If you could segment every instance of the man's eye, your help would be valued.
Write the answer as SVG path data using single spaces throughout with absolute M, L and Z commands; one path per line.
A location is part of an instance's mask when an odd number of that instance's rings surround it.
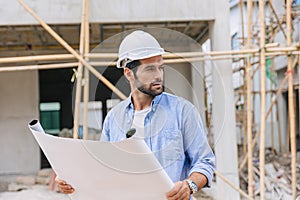
M 146 71 L 153 71 L 155 69 L 153 67 L 150 67 L 146 68 Z

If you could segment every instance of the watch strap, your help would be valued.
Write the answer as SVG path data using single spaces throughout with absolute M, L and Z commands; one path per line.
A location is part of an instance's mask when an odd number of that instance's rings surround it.
M 197 192 L 198 191 L 198 187 L 197 184 L 193 181 L 189 179 L 184 180 L 186 181 L 191 191 L 191 194 L 193 194 Z

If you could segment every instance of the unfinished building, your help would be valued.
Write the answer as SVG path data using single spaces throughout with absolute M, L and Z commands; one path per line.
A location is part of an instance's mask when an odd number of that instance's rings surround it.
M 64 128 L 74 129 L 75 139 L 81 132 L 85 137 L 87 128 L 101 129 L 101 123 L 93 123 L 95 112 L 88 119 L 89 102 L 97 103 L 97 109 L 93 109 L 99 117 L 98 121 L 102 121 L 110 107 L 123 98 L 122 94 L 128 95 L 128 88 L 122 87 L 123 83 L 117 83 L 123 73 L 113 67 L 108 67 L 107 60 L 93 60 L 105 57 L 112 63 L 116 57 L 117 47 L 122 36 L 117 34 L 134 29 L 154 30 L 158 28 L 179 32 L 174 39 L 166 35 L 159 35 L 160 43 L 178 56 L 166 57 L 171 72 L 165 79 L 165 84 L 169 86 L 168 91 L 184 97 L 196 104 L 208 129 L 208 134 L 217 159 L 217 199 L 239 199 L 240 195 L 251 200 L 254 196 L 253 185 L 264 179 L 265 174 L 259 173 L 261 180 L 253 180 L 250 174 L 246 179 L 248 193 L 240 189 L 239 173 L 248 161 L 248 167 L 253 175 L 252 162 L 252 142 L 260 138 L 260 172 L 264 171 L 265 147 L 271 147 L 279 152 L 296 154 L 296 129 L 299 130 L 299 125 L 292 116 L 299 116 L 299 91 L 299 81 L 296 77 L 299 58 L 299 30 L 297 26 L 299 22 L 299 13 L 291 1 L 284 2 L 258 1 L 203 1 L 189 0 L 184 2 L 178 1 L 140 1 L 136 0 L 86 1 L 52 1 L 41 2 L 28 0 L 19 2 L 12 1 L 0 2 L 2 8 L 0 25 L 1 51 L 0 63 L 1 119 L 0 123 L 1 137 L 0 144 L 1 148 L 0 159 L 6 161 L 0 165 L 0 174 L 27 173 L 35 172 L 43 166 L 40 150 L 27 128 L 27 122 L 39 116 L 49 133 L 55 134 Z M 265 120 L 266 110 L 272 103 L 279 90 L 281 105 L 272 111 L 272 121 Z M 232 19 L 246 19 L 239 22 L 242 27 L 234 31 L 230 30 L 230 16 L 241 11 L 242 15 L 237 14 Z M 272 84 L 272 79 L 266 81 L 266 64 L 271 74 L 274 70 L 278 72 L 277 87 Z M 121 93 L 114 94 L 108 89 L 106 81 L 99 81 L 103 74 Z M 187 46 L 180 42 L 180 34 L 187 36 L 198 44 Z M 293 199 L 295 199 L 297 185 L 294 173 L 291 182 Z M 238 40 L 239 47 L 231 51 L 231 37 Z M 241 75 L 239 84 L 235 85 L 233 81 L 233 71 Z M 243 148 L 242 161 L 238 161 L 237 143 Z M 289 89 L 284 85 L 286 92 L 282 92 L 280 84 L 289 80 Z M 210 52 L 201 52 L 203 43 L 210 47 Z M 291 158 L 292 172 L 296 171 L 295 157 Z M 288 109 L 285 101 L 289 101 L 288 107 L 295 106 L 296 113 Z M 257 189 L 264 198 L 264 187 Z M 100 43 L 108 45 L 97 51 Z M 291 97 L 291 91 L 298 94 L 297 98 Z M 295 78 L 294 85 L 291 81 L 292 74 Z M 71 82 L 75 78 L 77 73 L 77 82 Z M 98 69 L 93 73 L 92 68 Z M 266 29 L 272 33 L 265 33 Z M 268 89 L 271 95 L 267 96 Z M 286 32 L 285 37 L 280 36 Z M 167 43 L 170 39 L 175 41 Z M 290 141 L 288 135 L 292 136 Z

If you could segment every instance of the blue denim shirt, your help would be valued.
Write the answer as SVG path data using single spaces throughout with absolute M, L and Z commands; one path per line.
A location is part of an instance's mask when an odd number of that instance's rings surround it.
M 166 172 L 174 183 L 178 181 L 186 179 L 192 172 L 199 172 L 205 175 L 208 180 L 207 186 L 211 185 L 213 174 L 215 167 L 215 157 L 207 141 L 203 125 L 198 111 L 195 106 L 183 98 L 166 93 L 162 93 L 154 98 L 151 105 L 151 111 L 146 115 L 144 123 L 144 140 L 156 157 Z M 126 132 L 131 128 L 134 115 L 134 108 L 130 97 L 114 107 L 108 114 L 104 122 L 101 140 L 115 142 L 126 139 Z

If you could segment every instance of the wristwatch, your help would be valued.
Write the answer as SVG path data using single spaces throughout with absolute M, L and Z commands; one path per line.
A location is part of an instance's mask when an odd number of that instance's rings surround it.
M 184 180 L 187 182 L 191 191 L 191 194 L 193 194 L 197 192 L 198 191 L 198 187 L 196 183 L 193 181 L 189 179 Z

